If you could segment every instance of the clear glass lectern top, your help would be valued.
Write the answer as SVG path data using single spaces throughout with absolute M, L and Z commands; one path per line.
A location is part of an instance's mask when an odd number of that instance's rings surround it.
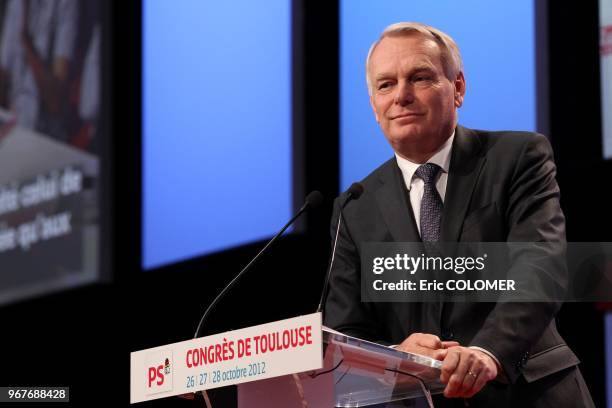
M 364 407 L 375 405 L 389 407 L 433 407 L 431 394 L 441 393 L 445 386 L 439 381 L 441 362 L 425 356 L 399 351 L 383 345 L 348 336 L 330 329 L 323 327 L 323 368 L 316 370 L 238 384 L 238 408 L 303 408 Z
M 314 372 L 298 374 L 301 379 L 313 379 L 322 376 L 332 377 L 336 407 L 361 407 L 385 402 L 409 399 L 422 398 L 428 393 L 441 393 L 445 386 L 439 381 L 441 362 L 432 358 L 416 354 L 402 352 L 386 346 L 345 335 L 328 328 L 323 327 L 324 367 Z

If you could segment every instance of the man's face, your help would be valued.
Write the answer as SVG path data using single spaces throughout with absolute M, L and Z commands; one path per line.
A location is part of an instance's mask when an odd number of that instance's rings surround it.
M 465 88 L 465 81 L 461 72 L 453 82 L 445 76 L 438 46 L 434 41 L 423 37 L 419 34 L 385 38 L 378 45 L 370 58 L 369 73 L 372 86 L 370 101 L 377 120 L 383 132 L 395 151 L 406 158 L 419 161 L 424 161 L 439 148 L 451 134 L 456 122 L 456 108 L 462 105 Z

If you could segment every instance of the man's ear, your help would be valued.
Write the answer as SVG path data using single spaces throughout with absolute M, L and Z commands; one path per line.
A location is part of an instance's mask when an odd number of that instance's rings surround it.
M 374 104 L 373 96 L 370 93 L 369 101 L 375 116 L 377 123 L 380 123 L 379 117 Z
M 455 91 L 455 107 L 457 108 L 461 107 L 463 103 L 466 90 L 466 84 L 463 72 L 461 70 L 454 81 Z

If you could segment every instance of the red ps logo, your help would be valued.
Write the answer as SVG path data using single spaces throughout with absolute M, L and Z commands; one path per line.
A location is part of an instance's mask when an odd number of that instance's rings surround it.
M 151 388 L 153 382 L 156 382 L 156 385 L 161 386 L 164 382 L 164 365 L 160 365 L 156 367 L 149 367 L 148 372 L 148 387 Z

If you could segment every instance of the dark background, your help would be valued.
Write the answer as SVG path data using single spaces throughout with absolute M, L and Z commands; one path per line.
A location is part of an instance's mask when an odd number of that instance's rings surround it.
M 139 1 L 110 1 L 106 11 L 111 23 L 105 35 L 106 95 L 106 155 L 105 234 L 108 245 L 102 253 L 110 281 L 0 308 L 2 357 L 0 368 L 0 386 L 70 386 L 72 406 L 84 406 L 98 403 L 121 407 L 129 404 L 129 352 L 191 338 L 204 308 L 231 278 L 258 252 L 263 242 L 199 259 L 192 260 L 144 273 L 141 268 L 141 141 L 140 106 L 141 84 L 141 7 Z M 329 223 L 332 199 L 337 195 L 339 182 L 338 142 L 339 136 L 338 95 L 329 95 L 330 81 L 338 82 L 338 0 L 321 2 L 294 0 L 294 122 L 296 201 L 301 200 L 309 190 L 319 189 L 326 197 L 324 208 L 306 217 L 303 233 L 287 236 L 229 293 L 209 319 L 205 334 L 239 328 L 315 311 L 329 255 Z M 555 150 L 569 241 L 609 241 L 612 218 L 607 190 L 612 164 L 601 160 L 601 121 L 599 84 L 598 13 L 596 1 L 580 2 L 537 2 L 547 26 L 539 37 L 540 84 L 539 95 L 540 108 L 548 117 L 540 115 L 540 128 L 547 129 Z M 561 332 L 582 361 L 581 367 L 597 406 L 605 406 L 605 383 L 603 313 L 595 304 L 566 304 L 557 318 Z M 139 406 L 196 406 L 193 402 L 173 398 L 143 403 Z M 215 392 L 222 402 L 231 398 L 232 387 Z

